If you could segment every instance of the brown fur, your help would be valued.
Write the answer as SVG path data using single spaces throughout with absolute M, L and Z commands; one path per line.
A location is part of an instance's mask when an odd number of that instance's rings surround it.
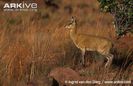
M 111 48 L 112 50 L 113 44 L 111 40 L 110 42 L 110 40 L 106 38 L 93 35 L 79 34 L 77 32 L 77 24 L 75 19 L 73 18 L 72 17 L 70 24 L 66 25 L 67 26 L 65 27 L 70 29 L 70 36 L 73 42 L 76 46 L 78 48 L 82 51 L 82 64 L 85 65 L 84 60 L 85 52 L 88 51 L 96 51 L 102 55 L 104 55 L 107 59 L 108 60 L 106 64 L 105 63 L 105 67 L 106 67 L 112 63 L 113 56 L 110 52 Z

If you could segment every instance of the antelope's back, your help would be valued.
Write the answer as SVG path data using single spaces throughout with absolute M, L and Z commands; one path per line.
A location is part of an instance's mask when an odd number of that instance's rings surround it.
M 85 35 L 78 35 L 75 39 L 75 41 L 78 47 L 83 48 L 97 49 L 100 48 L 108 48 L 112 47 L 112 41 L 111 41 L 106 38 L 98 37 L 99 36 Z

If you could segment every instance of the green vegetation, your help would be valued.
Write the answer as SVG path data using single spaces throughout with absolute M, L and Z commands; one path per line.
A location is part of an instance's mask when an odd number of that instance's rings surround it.
M 133 34 L 133 0 L 98 0 L 100 4 L 101 11 L 106 12 L 112 14 L 112 15 L 114 18 L 114 23 L 117 35 L 119 36 L 124 35 L 128 32 L 132 32 Z

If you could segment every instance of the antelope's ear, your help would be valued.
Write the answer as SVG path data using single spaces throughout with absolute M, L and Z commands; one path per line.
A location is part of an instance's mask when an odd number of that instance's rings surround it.
M 72 16 L 71 19 L 74 19 L 76 17 Z
M 76 20 L 76 19 L 73 15 L 71 18 L 72 23 L 73 22 L 77 21 Z

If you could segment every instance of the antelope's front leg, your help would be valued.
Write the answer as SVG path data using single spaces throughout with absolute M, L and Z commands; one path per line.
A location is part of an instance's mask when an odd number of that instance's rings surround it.
M 85 66 L 85 49 L 82 50 L 82 55 L 81 59 L 82 61 L 82 65 Z

